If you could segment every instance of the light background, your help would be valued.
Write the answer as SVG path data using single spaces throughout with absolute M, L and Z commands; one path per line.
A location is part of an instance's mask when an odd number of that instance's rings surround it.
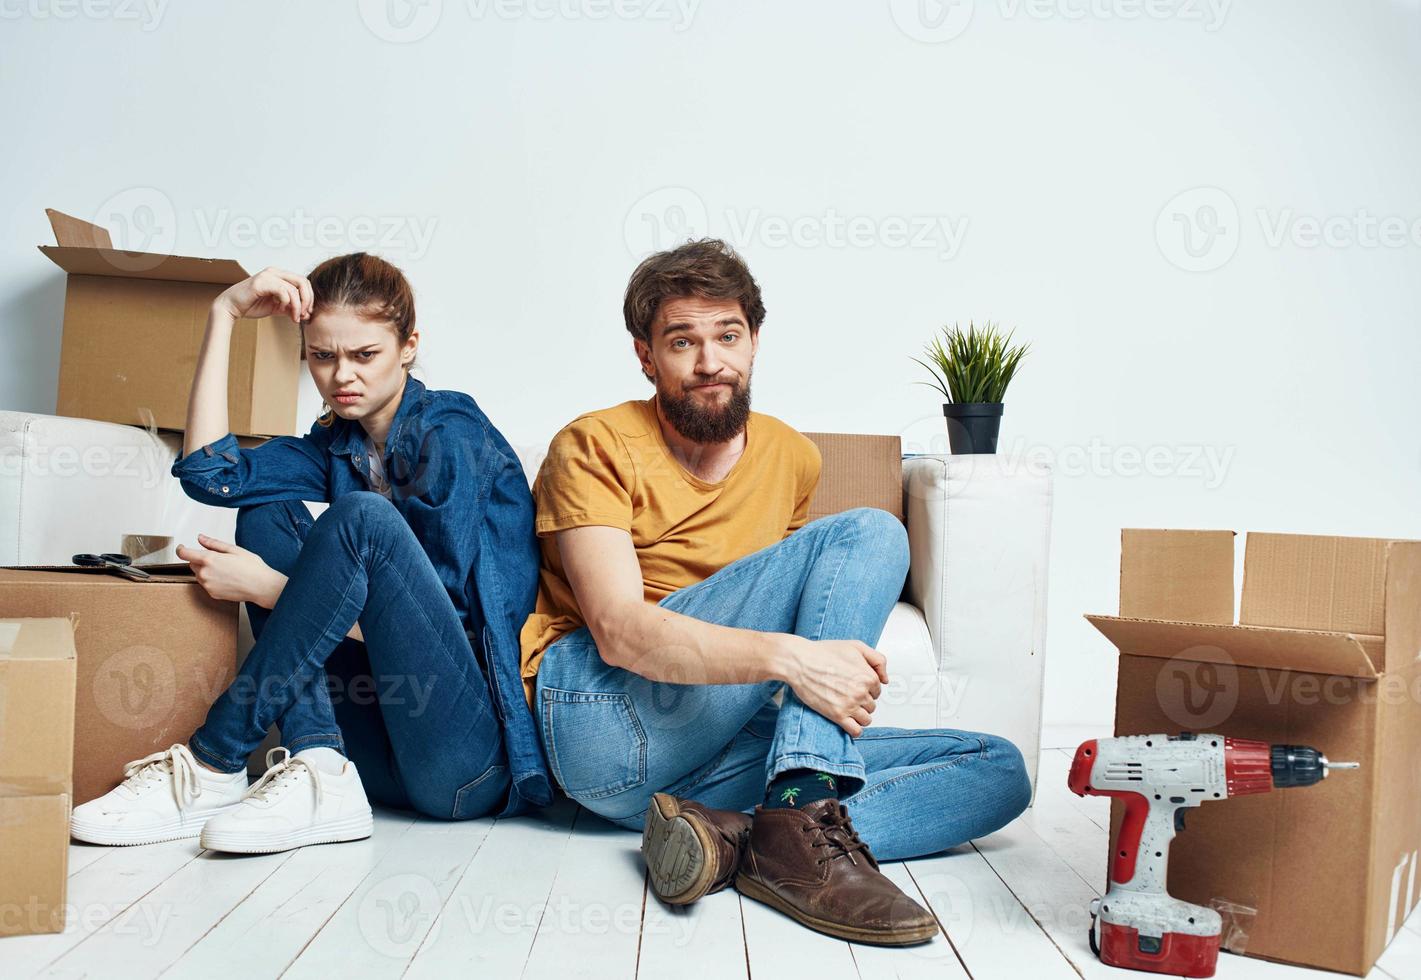
M 1003 449 L 1057 464 L 1045 712 L 1048 745 L 1107 729 L 1113 705 L 1114 652 L 1080 617 L 1114 610 L 1121 526 L 1205 527 L 1421 537 L 1421 333 L 1421 184 L 1415 173 L 1421 154 L 1421 13 L 1415 0 L 996 0 L 754 1 L 456 0 L 206 4 L 0 0 L 0 113 L 5 191 L 0 197 L 0 408 L 54 412 L 64 277 L 33 246 L 51 241 L 42 208 L 52 206 L 111 226 L 120 245 L 307 269 L 325 256 L 369 245 L 405 268 L 417 289 L 425 381 L 470 391 L 533 466 L 551 433 L 579 412 L 647 394 L 620 321 L 620 293 L 638 256 L 694 231 L 726 237 L 743 250 L 764 289 L 769 312 L 755 374 L 755 407 L 805 430 L 902 433 L 907 451 L 943 451 L 941 407 L 908 358 L 946 321 L 993 318 L 1034 346 L 1007 400 Z M 301 417 L 313 418 L 318 402 L 306 377 Z M 1311 242 L 1309 222 L 1325 223 L 1330 241 Z

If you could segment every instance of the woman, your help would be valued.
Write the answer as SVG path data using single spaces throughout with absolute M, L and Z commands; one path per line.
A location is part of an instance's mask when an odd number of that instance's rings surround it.
M 256 643 L 235 679 L 187 742 L 128 764 L 120 786 L 73 810 L 72 836 L 101 844 L 138 844 L 200 835 L 203 848 L 263 853 L 370 836 L 370 800 L 452 820 L 514 812 L 550 802 L 550 786 L 518 673 L 518 631 L 534 603 L 539 566 L 531 497 L 519 460 L 469 395 L 431 390 L 409 374 L 418 343 L 412 292 L 401 271 L 377 257 L 359 253 L 328 260 L 305 277 L 270 268 L 224 291 L 211 308 L 190 400 L 183 456 L 171 467 L 188 495 L 204 503 L 239 508 L 235 545 L 204 536 L 179 551 L 209 595 L 246 603 Z M 279 437 L 245 450 L 228 430 L 227 385 L 230 338 L 236 320 L 281 313 L 299 324 L 308 367 L 326 405 L 305 437 Z M 268 772 L 248 790 L 245 764 L 275 722 L 286 746 L 268 754 Z M 329 501 L 329 508 L 313 521 L 303 500 Z

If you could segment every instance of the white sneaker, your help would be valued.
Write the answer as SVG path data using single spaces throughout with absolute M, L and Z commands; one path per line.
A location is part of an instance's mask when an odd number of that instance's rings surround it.
M 218 773 L 202 767 L 184 744 L 175 745 L 124 765 L 124 781 L 106 794 L 74 808 L 71 817 L 71 836 L 80 841 L 109 845 L 134 845 L 198 837 L 208 819 L 235 808 L 247 788 L 246 770 L 230 774 Z
M 268 751 L 268 770 L 247 792 L 238 806 L 206 824 L 201 835 L 201 846 L 212 850 L 242 853 L 272 853 L 310 844 L 342 842 L 370 837 L 373 829 L 372 813 L 354 762 L 345 759 L 339 772 L 324 771 L 316 762 L 318 750 L 308 750 L 293 756 L 282 746 Z

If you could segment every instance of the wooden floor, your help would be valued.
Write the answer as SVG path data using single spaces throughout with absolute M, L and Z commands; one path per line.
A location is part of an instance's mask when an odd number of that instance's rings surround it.
M 409 977 L 544 978 L 784 977 L 1095 978 L 1115 980 L 1128 975 L 1097 963 L 1087 946 L 1088 906 L 1104 885 L 1105 801 L 1077 799 L 1065 789 L 1066 753 L 1044 752 L 1037 804 L 1008 829 L 944 855 L 884 868 L 907 892 L 930 903 L 947 935 L 917 949 L 891 950 L 852 945 L 822 937 L 731 891 L 711 896 L 688 910 L 671 912 L 647 892 L 638 852 L 639 839 L 567 804 L 534 818 L 445 824 L 377 810 L 375 835 L 366 841 L 256 857 L 218 856 L 185 842 L 134 848 L 71 847 L 70 902 L 74 910 L 65 934 L 0 940 L 0 976 L 129 977 Z M 1400 980 L 1421 977 L 1421 916 L 1411 917 L 1370 976 Z M 1218 977 L 1302 979 L 1327 975 L 1225 954 Z

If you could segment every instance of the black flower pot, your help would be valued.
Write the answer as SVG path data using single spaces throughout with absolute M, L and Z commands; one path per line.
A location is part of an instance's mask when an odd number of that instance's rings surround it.
M 1003 403 L 945 403 L 943 408 L 949 439 L 951 454 L 996 454 L 1001 418 L 1003 411 Z

